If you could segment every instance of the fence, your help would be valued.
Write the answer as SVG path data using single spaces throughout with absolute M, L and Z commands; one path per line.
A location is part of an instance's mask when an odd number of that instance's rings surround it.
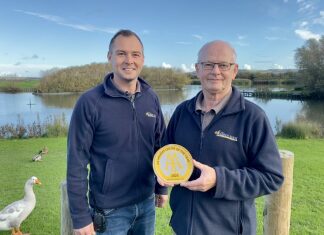
M 272 194 L 265 196 L 265 203 L 263 217 L 264 222 L 263 231 L 263 235 L 289 235 L 290 225 L 291 207 L 293 184 L 293 172 L 294 154 L 286 150 L 280 150 L 280 155 L 282 160 L 283 168 L 283 172 L 285 180 L 280 190 Z M 61 235 L 72 235 L 72 223 L 68 207 L 67 193 L 66 186 L 66 182 L 61 183 Z

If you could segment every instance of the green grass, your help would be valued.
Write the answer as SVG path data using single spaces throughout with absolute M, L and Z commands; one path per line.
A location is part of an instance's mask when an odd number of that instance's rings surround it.
M 37 88 L 38 84 L 39 86 L 40 80 L 38 79 L 25 79 L 21 80 L 0 80 L 0 88 L 13 87 L 15 87 L 20 89 L 31 88 Z
M 15 140 L 0 140 L 0 147 L 0 210 L 10 203 L 23 197 L 24 193 L 24 185 L 27 179 L 33 176 L 37 176 L 43 184 L 34 186 L 34 190 L 37 202 L 34 210 L 22 225 L 22 231 L 26 232 L 30 232 L 34 235 L 40 235 L 49 234 L 58 235 L 60 230 L 60 183 L 65 179 L 66 165 L 66 138 L 41 138 L 37 139 Z M 50 150 L 42 162 L 32 162 L 32 156 L 45 146 Z M 1 235 L 10 234 L 9 232 L 0 232 Z
M 60 183 L 65 179 L 66 165 L 66 138 L 41 138 L 37 139 L 15 140 L 0 140 L 0 210 L 8 204 L 23 197 L 23 187 L 26 180 L 33 175 L 38 177 L 42 182 L 42 186 L 34 186 L 37 202 L 36 207 L 32 213 L 22 225 L 22 230 L 37 235 L 51 234 L 56 235 L 60 234 Z M 294 235 L 305 234 L 323 234 L 324 228 L 324 200 L 322 195 L 324 191 L 324 174 L 322 168 L 324 165 L 324 140 L 296 140 L 278 139 L 279 149 L 284 149 L 294 152 L 295 156 L 294 169 L 294 181 L 291 226 L 290 234 Z M 165 208 L 157 210 L 157 215 L 156 234 L 161 235 L 171 235 L 172 233 L 168 225 L 171 214 L 169 206 Z M 32 156 L 44 146 L 48 146 L 49 152 L 43 162 L 31 162 Z M 262 234 L 262 220 L 263 198 L 257 199 L 258 225 L 258 234 Z M 10 232 L 0 232 L 0 235 L 10 234 Z

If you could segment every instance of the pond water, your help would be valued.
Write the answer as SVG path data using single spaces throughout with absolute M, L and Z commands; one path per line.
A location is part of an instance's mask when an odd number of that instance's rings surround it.
M 26 124 L 31 124 L 39 119 L 41 123 L 55 116 L 65 115 L 65 119 L 69 122 L 74 105 L 80 95 L 81 94 L 61 94 L 37 96 L 30 93 L 18 93 L 16 94 L 0 93 L 0 125 L 11 124 L 9 123 L 16 124 L 19 120 Z M 246 99 L 250 100 L 260 106 L 267 114 L 273 129 L 275 132 L 276 120 L 279 120 L 283 123 L 293 121 L 298 117 L 302 117 L 308 120 L 322 124 L 324 124 L 324 101 L 296 101 L 280 99 L 264 99 L 249 97 Z M 161 102 L 163 112 L 167 118 L 171 116 L 176 106 L 184 100 L 194 97 L 200 89 L 200 85 L 190 85 L 182 90 L 157 90 L 157 92 Z M 245 88 L 238 88 L 242 90 Z

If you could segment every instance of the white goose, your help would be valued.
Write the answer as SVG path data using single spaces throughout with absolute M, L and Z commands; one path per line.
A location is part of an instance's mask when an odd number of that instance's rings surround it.
M 16 201 L 7 206 L 2 210 L 0 212 L 0 231 L 7 230 L 12 230 L 12 235 L 23 235 L 20 230 L 20 226 L 23 221 L 27 218 L 34 208 L 36 204 L 36 199 L 35 195 L 33 191 L 33 184 L 42 184 L 37 177 L 34 176 L 27 180 L 24 187 L 25 193 L 24 198 L 18 201 Z

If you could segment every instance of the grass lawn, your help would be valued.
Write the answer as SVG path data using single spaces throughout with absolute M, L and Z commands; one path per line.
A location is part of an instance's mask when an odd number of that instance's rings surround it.
M 28 88 L 35 88 L 39 85 L 40 81 L 39 79 L 24 79 L 22 80 L 0 80 L 0 88 L 7 87 L 16 87 L 21 89 Z
M 15 140 L 0 140 L 0 210 L 10 203 L 23 197 L 23 188 L 26 180 L 32 176 L 37 176 L 42 182 L 41 186 L 34 186 L 34 191 L 36 195 L 37 201 L 36 207 L 32 213 L 22 225 L 22 231 L 32 233 L 32 235 L 42 235 L 47 234 L 60 235 L 60 183 L 65 179 L 66 165 L 66 138 L 41 138 L 39 139 Z M 322 195 L 324 191 L 324 174 L 322 168 L 324 165 L 324 140 L 296 140 L 278 139 L 279 149 L 284 149 L 294 152 L 295 156 L 294 169 L 294 183 L 292 209 L 291 228 L 290 234 L 323 234 L 324 228 L 324 199 Z M 157 217 L 156 234 L 163 235 L 172 235 L 171 230 L 168 225 L 171 213 L 169 207 L 157 210 Z M 42 162 L 31 162 L 32 156 L 46 145 L 49 151 Z M 258 215 L 258 234 L 262 234 L 262 218 L 263 198 L 257 199 Z M 11 234 L 8 231 L 4 232 L 0 231 L 0 235 Z

